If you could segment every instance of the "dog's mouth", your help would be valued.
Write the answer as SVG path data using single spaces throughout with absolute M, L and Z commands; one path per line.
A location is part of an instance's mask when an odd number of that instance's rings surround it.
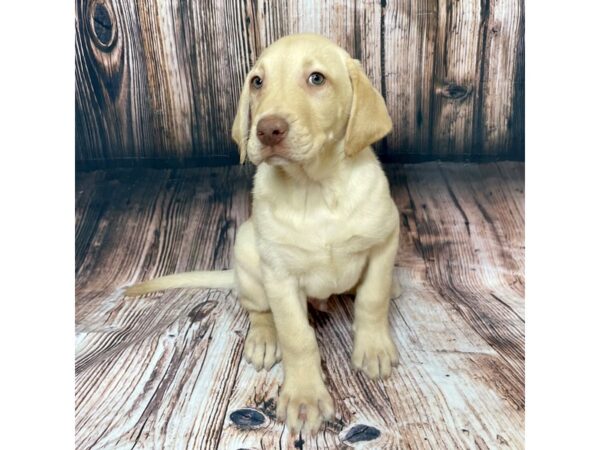
M 291 156 L 287 147 L 283 145 L 279 144 L 280 145 L 268 146 L 264 146 L 261 150 L 261 162 L 265 162 L 270 165 L 279 166 L 289 164 L 294 162 L 294 160 Z
M 275 143 L 265 138 L 261 139 L 256 131 L 249 143 L 249 156 L 252 162 L 257 165 L 264 163 L 270 166 L 281 166 L 303 164 L 312 159 L 324 145 L 326 139 L 324 133 L 312 134 L 304 127 L 300 127 L 296 126 L 293 130 L 291 126 L 286 132 L 282 139 L 275 139 Z M 288 123 L 297 122 L 297 119 Z
M 294 161 L 287 157 L 282 155 L 277 154 L 273 154 L 273 155 L 266 157 L 263 161 L 270 165 L 275 166 L 282 166 L 290 164 L 294 162 Z

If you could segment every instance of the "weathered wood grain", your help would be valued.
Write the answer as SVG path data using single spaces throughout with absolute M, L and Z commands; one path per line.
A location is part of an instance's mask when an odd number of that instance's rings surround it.
M 440 154 L 436 148 L 431 145 L 431 131 L 434 124 L 433 103 L 436 94 L 434 88 L 434 68 L 438 14 L 438 2 L 430 0 L 426 1 L 405 0 L 389 2 L 385 8 L 382 23 L 382 49 L 384 59 L 382 71 L 384 75 L 382 91 L 386 99 L 387 106 L 394 123 L 394 130 L 387 139 L 386 154 L 390 155 L 395 152 L 419 154 L 423 155 Z
M 223 162 L 231 162 L 234 155 L 229 137 L 234 108 L 249 63 L 242 40 L 244 16 L 241 8 L 230 8 L 219 2 L 202 3 L 169 1 L 129 2 L 102 0 L 80 0 L 77 4 L 76 83 L 76 123 L 77 156 L 78 160 L 149 159 L 173 159 L 200 156 Z M 99 4 L 107 6 L 107 18 L 114 31 L 114 41 L 109 47 L 99 44 L 92 24 L 94 12 Z M 223 39 L 236 34 L 236 39 Z
M 241 449 L 336 449 L 340 448 L 401 449 L 524 448 L 524 265 L 523 164 L 506 162 L 495 164 L 425 164 L 385 167 L 401 214 L 402 234 L 395 270 L 404 291 L 391 305 L 392 334 L 400 352 L 400 365 L 389 380 L 374 382 L 350 368 L 352 341 L 352 298 L 332 298 L 329 313 L 311 311 L 323 360 L 323 367 L 338 413 L 315 438 L 293 436 L 273 417 L 283 376 L 280 364 L 271 371 L 258 373 L 241 358 L 248 318 L 231 293 L 223 290 L 178 290 L 125 300 L 118 289 L 129 282 L 175 271 L 229 267 L 236 227 L 250 214 L 251 167 L 162 170 L 147 169 L 85 172 L 77 175 L 76 206 L 77 277 L 76 292 L 76 445 L 78 449 L 164 448 Z
M 524 310 L 522 286 L 522 273 L 511 255 L 523 252 L 523 234 L 516 232 L 515 240 L 506 240 L 505 230 L 509 230 L 511 224 L 504 225 L 502 217 L 510 214 L 510 210 L 493 204 L 483 196 L 477 193 L 483 190 L 480 182 L 470 184 L 464 181 L 476 177 L 479 181 L 484 177 L 471 174 L 478 166 L 458 170 L 453 166 L 422 165 L 419 171 L 408 172 L 408 198 L 416 217 L 415 226 L 410 231 L 416 235 L 418 242 L 417 248 L 425 263 L 428 280 L 445 299 L 500 356 L 495 362 L 496 379 L 502 379 L 503 396 L 511 400 L 515 408 L 524 409 L 524 385 L 515 381 L 524 379 Z M 497 192 L 493 178 L 487 178 L 490 184 L 483 192 L 491 197 Z
M 482 35 L 480 51 L 483 55 L 481 60 L 480 75 L 479 111 L 476 117 L 479 122 L 476 127 L 480 134 L 478 145 L 493 154 L 502 154 L 504 149 L 512 147 L 517 154 L 524 157 L 524 5 L 520 0 L 486 0 L 485 4 L 487 16 L 482 24 Z
M 452 159 L 495 157 L 523 158 L 524 145 L 524 0 L 440 1 L 420 1 L 408 0 L 347 2 L 336 0 L 326 2 L 286 0 L 242 0 L 219 2 L 156 0 L 127 2 L 122 0 L 77 0 L 76 5 L 76 158 L 80 167 L 139 165 L 232 164 L 237 161 L 236 150 L 230 138 L 230 129 L 244 76 L 262 50 L 275 40 L 290 33 L 315 32 L 327 36 L 361 60 L 370 78 L 386 99 L 394 124 L 393 132 L 377 149 L 385 159 L 442 157 Z

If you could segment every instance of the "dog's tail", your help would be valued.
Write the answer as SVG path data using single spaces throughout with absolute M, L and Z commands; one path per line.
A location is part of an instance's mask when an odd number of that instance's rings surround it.
M 178 273 L 157 278 L 127 287 L 124 293 L 127 296 L 137 296 L 152 292 L 175 288 L 234 288 L 234 270 L 224 270 L 222 271 L 195 271 L 182 273 Z

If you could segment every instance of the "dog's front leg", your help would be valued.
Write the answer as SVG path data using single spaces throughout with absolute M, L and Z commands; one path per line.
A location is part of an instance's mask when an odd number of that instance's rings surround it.
M 268 268 L 263 268 L 265 288 L 277 331 L 284 371 L 284 382 L 278 399 L 277 415 L 280 420 L 285 420 L 292 432 L 297 432 L 303 429 L 311 434 L 317 433 L 323 419 L 327 420 L 334 414 L 333 401 L 325 386 L 320 365 L 320 358 L 315 333 L 308 321 L 306 309 L 306 296 L 300 292 L 297 279 Z
M 352 360 L 355 367 L 362 370 L 371 378 L 387 378 L 391 373 L 391 367 L 397 364 L 399 359 L 398 354 L 390 335 L 388 314 L 392 288 L 394 262 L 398 246 L 398 228 L 382 245 L 372 249 L 368 262 L 365 277 L 358 287 L 355 303 L 354 336 L 354 346 Z

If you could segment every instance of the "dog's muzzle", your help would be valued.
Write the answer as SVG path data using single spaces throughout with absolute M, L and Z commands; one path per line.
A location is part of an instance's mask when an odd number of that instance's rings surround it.
M 280 116 L 274 115 L 268 115 L 259 120 L 257 127 L 257 137 L 263 145 L 271 147 L 281 143 L 287 135 L 289 127 L 288 122 Z

